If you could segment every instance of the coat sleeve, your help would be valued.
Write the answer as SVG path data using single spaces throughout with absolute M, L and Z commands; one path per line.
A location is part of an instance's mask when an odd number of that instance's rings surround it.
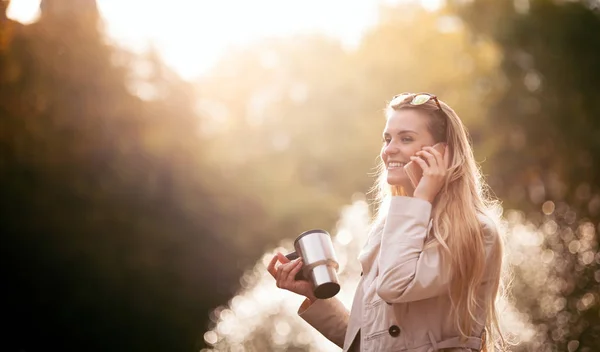
M 382 234 L 380 253 L 378 260 L 377 293 L 383 300 L 389 303 L 399 303 L 429 298 L 439 295 L 446 286 L 448 279 L 440 267 L 440 261 L 439 248 L 433 247 L 424 250 L 425 239 L 427 234 L 432 207 L 430 202 L 416 198 L 400 196 L 394 196 L 391 201 L 388 214 Z
M 328 339 L 341 348 L 343 348 L 344 340 L 348 324 L 349 312 L 339 299 L 334 297 L 329 299 L 318 299 L 309 306 L 305 308 L 306 300 L 300 308 L 298 313 L 302 319 L 312 326 Z
M 421 199 L 409 197 L 395 196 L 391 201 L 388 216 L 382 234 L 380 254 L 378 261 L 379 269 L 377 280 L 377 294 L 385 301 L 389 303 L 400 303 L 420 300 L 438 296 L 447 291 L 451 273 L 442 266 L 440 248 L 439 246 L 424 248 L 432 209 L 431 203 Z M 486 239 L 486 253 L 489 249 L 491 242 Z M 484 224 L 484 232 L 489 232 L 489 227 Z

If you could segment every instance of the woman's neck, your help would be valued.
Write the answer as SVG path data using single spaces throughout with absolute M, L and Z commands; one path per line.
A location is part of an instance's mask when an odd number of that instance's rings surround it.
M 400 186 L 392 186 L 392 195 L 397 196 L 395 195 L 404 196 L 413 197 L 415 188 L 411 185 L 402 185 Z

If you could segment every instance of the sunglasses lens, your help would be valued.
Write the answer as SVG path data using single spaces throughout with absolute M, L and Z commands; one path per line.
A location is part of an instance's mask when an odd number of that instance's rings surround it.
M 425 103 L 430 100 L 431 96 L 425 94 L 421 94 L 414 97 L 411 103 L 413 105 L 421 105 Z
M 405 93 L 407 94 L 401 94 L 394 97 L 390 103 L 390 105 L 396 105 L 401 103 L 411 95 L 410 93 Z

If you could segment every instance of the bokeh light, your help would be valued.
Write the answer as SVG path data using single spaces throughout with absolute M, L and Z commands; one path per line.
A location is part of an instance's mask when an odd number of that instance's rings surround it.
M 547 215 L 540 227 L 535 227 L 520 211 L 510 210 L 505 212 L 504 233 L 505 237 L 507 270 L 514 275 L 510 288 L 510 295 L 501 299 L 498 304 L 501 315 L 501 324 L 506 335 L 513 344 L 518 344 L 522 350 L 543 351 L 554 351 L 555 342 L 563 340 L 571 329 L 579 329 L 579 318 L 566 311 L 567 305 L 574 304 L 581 313 L 598 303 L 598 291 L 587 292 L 571 303 L 565 297 L 573 288 L 577 278 L 570 274 L 571 268 L 591 266 L 598 256 L 598 244 L 594 237 L 595 229 L 593 224 L 584 221 L 573 231 L 569 224 L 559 225 L 548 203 L 544 203 L 542 211 Z M 253 269 L 253 276 L 225 310 L 227 314 L 221 314 L 211 331 L 219 336 L 217 344 L 213 334 L 204 339 L 218 351 L 229 351 L 241 344 L 245 350 L 251 351 L 266 346 L 268 350 L 281 351 L 294 347 L 309 351 L 336 351 L 337 347 L 320 335 L 296 314 L 302 299 L 296 295 L 276 288 L 273 280 L 266 272 L 265 265 L 272 254 L 266 253 Z M 356 258 L 367 233 L 369 224 L 368 207 L 364 201 L 358 201 L 344 209 L 338 222 L 337 235 L 334 242 L 338 257 L 344 257 L 347 264 L 340 269 L 342 287 L 339 297 L 348 308 L 361 270 Z M 573 340 L 567 342 L 569 351 L 575 351 L 580 342 Z M 551 325 L 535 323 L 542 318 L 551 318 L 556 324 Z M 282 244 L 278 250 L 291 247 L 290 242 Z M 514 296 L 525 297 L 529 300 L 513 301 Z M 596 271 L 595 278 L 600 283 L 600 271 Z M 253 309 L 247 309 L 239 302 L 244 302 Z

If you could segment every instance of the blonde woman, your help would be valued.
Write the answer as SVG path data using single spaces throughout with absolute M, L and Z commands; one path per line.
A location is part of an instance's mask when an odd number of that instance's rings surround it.
M 302 260 L 289 261 L 279 252 L 272 260 L 268 268 L 280 287 L 307 297 L 299 309 L 300 316 L 345 351 L 396 351 L 419 352 L 444 351 L 492 351 L 494 340 L 502 340 L 497 320 L 495 303 L 501 280 L 502 246 L 491 204 L 486 197 L 485 186 L 475 161 L 465 128 L 455 112 L 435 96 L 427 93 L 406 93 L 393 97 L 386 110 L 387 121 L 383 134 L 380 177 L 376 185 L 380 203 L 378 215 L 359 258 L 363 270 L 350 313 L 336 297 L 320 301 L 314 297 L 309 281 L 295 281 L 294 276 L 301 268 Z M 403 166 L 411 161 L 416 162 L 422 171 L 422 177 L 414 187 Z M 442 143 L 443 154 L 431 146 Z

